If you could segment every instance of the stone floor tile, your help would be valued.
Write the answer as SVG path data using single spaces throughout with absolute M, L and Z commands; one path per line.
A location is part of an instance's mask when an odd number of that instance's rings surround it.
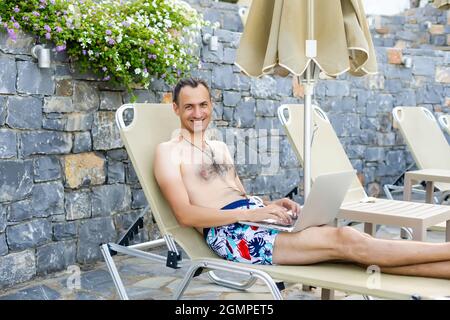
M 58 300 L 61 295 L 56 291 L 44 285 L 38 285 L 31 287 L 27 288 L 8 295 L 0 296 L 0 300 Z

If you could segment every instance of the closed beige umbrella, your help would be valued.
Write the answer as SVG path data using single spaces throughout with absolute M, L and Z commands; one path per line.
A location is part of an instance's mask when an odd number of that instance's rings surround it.
M 306 57 L 306 50 L 305 41 L 308 37 L 308 25 L 307 0 L 254 0 L 251 7 L 237 53 L 236 64 L 248 75 L 256 77 L 266 74 L 275 73 L 284 75 L 291 73 L 298 76 L 304 73 L 309 63 L 313 60 L 324 73 L 334 77 L 347 71 L 355 75 L 361 75 L 377 72 L 377 67 L 374 50 L 364 11 L 360 0 L 314 0 L 314 38 L 317 42 L 317 56 L 313 59 Z
M 433 5 L 437 8 L 441 10 L 446 10 L 450 9 L 450 0 L 434 0 Z
M 275 74 L 286 75 L 290 74 L 305 77 L 305 116 L 304 135 L 305 141 L 310 141 L 311 133 L 310 117 L 314 78 L 320 70 L 328 76 L 335 77 L 347 71 L 356 76 L 377 73 L 376 57 L 367 22 L 361 0 L 253 0 L 237 52 L 236 65 L 240 67 L 243 72 L 255 78 L 267 74 Z M 310 184 L 310 143 L 304 143 L 304 164 L 305 200 L 309 192 Z

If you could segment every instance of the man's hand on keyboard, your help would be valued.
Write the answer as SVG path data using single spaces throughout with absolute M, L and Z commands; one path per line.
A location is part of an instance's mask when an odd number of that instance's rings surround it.
M 291 210 L 287 210 L 289 211 L 286 211 L 286 215 L 287 213 L 291 218 L 292 222 L 289 224 L 292 224 L 298 217 L 299 216 L 295 215 L 294 214 Z M 280 222 L 275 219 L 271 218 L 263 220 L 263 222 L 274 224 L 274 223 L 278 223 Z
M 280 224 L 288 225 L 292 224 L 292 218 L 287 209 L 284 207 L 277 204 L 272 203 L 264 207 L 248 210 L 245 212 L 242 220 L 253 222 L 259 222 L 264 221 L 270 219 L 274 220 Z
M 283 199 L 276 200 L 270 203 L 275 204 L 276 204 L 285 208 L 289 211 L 291 212 L 290 216 L 295 219 L 300 214 L 301 208 L 299 204 L 295 202 L 290 199 L 286 198 L 281 198 Z

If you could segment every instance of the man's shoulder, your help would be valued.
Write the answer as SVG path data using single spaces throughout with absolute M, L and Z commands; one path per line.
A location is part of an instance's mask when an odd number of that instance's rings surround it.
M 158 149 L 165 149 L 177 147 L 179 144 L 179 140 L 174 138 L 173 139 L 159 143 L 157 146 Z
M 167 152 L 175 150 L 178 148 L 180 143 L 179 142 L 177 139 L 172 139 L 167 141 L 159 143 L 156 148 L 156 153 L 159 154 L 167 154 Z
M 222 149 L 227 149 L 228 147 L 223 141 L 217 140 L 208 140 L 208 142 L 211 146 Z

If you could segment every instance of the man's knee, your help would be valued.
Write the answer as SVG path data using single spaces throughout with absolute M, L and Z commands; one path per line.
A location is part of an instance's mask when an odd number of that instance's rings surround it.
M 336 233 L 337 239 L 336 239 L 340 249 L 343 255 L 352 257 L 356 255 L 364 255 L 367 250 L 368 242 L 370 239 L 366 237 L 357 230 L 351 227 L 345 226 L 337 229 Z

